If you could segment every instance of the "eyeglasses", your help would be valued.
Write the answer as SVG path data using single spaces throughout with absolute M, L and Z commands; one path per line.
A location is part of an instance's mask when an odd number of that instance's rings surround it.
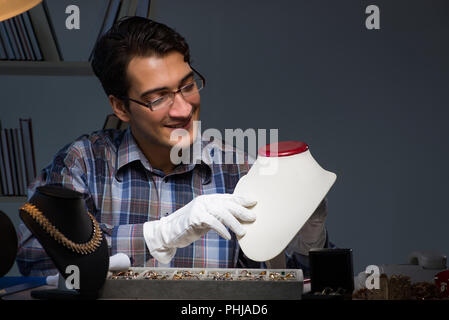
M 184 99 L 185 98 L 192 97 L 198 94 L 200 90 L 204 88 L 205 84 L 205 78 L 201 74 L 191 67 L 194 73 L 193 76 L 193 80 L 184 85 L 180 88 L 174 91 L 168 92 L 164 91 L 151 94 L 148 99 L 150 101 L 145 102 L 133 99 L 126 96 L 120 96 L 117 98 L 124 100 L 128 100 L 136 103 L 146 107 L 153 111 L 156 111 L 170 106 L 173 104 L 175 95 L 180 92 Z

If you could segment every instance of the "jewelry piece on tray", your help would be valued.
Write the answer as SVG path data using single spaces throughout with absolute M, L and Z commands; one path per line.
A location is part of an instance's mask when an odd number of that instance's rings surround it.
M 145 279 L 156 280 L 165 280 L 169 279 L 168 275 L 166 275 L 160 274 L 155 271 L 150 271 L 152 270 L 148 271 L 143 274 L 143 278 Z
M 268 279 L 276 281 L 290 280 L 294 280 L 296 277 L 294 272 L 290 272 L 284 275 L 282 273 L 276 272 L 271 272 Z
M 213 272 L 213 280 L 233 280 L 232 274 L 229 272 L 225 272 L 224 274 L 220 274 L 220 272 Z
M 184 270 L 179 270 L 181 271 L 177 271 L 173 276 L 173 280 L 182 280 L 187 279 L 200 280 L 200 279 L 199 275 L 194 273 L 190 271 Z
M 115 280 L 118 279 L 128 280 L 135 279 L 138 277 L 139 273 L 132 271 L 134 270 L 129 270 L 127 271 L 121 271 L 116 273 L 111 276 L 111 279 Z
M 262 271 L 256 274 L 252 274 L 252 272 L 246 270 L 242 270 L 239 275 L 238 280 L 265 280 L 266 271 Z
M 131 280 L 135 279 L 154 280 L 210 280 L 233 281 L 240 281 L 244 280 L 257 281 L 275 281 L 296 280 L 296 274 L 294 271 L 290 272 L 281 271 L 281 272 L 267 270 L 255 271 L 242 270 L 238 272 L 227 269 L 219 270 L 212 270 L 207 272 L 204 270 L 199 271 L 193 270 L 177 270 L 173 273 L 162 270 L 158 271 L 150 269 L 137 272 L 131 269 L 127 271 L 114 272 L 109 278 L 113 280 Z

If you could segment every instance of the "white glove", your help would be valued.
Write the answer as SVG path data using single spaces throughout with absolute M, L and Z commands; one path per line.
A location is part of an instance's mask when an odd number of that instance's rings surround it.
M 118 253 L 109 257 L 109 271 L 121 271 L 128 270 L 131 265 L 130 259 L 129 258 L 126 254 L 122 253 Z
M 252 200 L 230 194 L 212 194 L 198 196 L 186 205 L 168 216 L 156 221 L 152 221 L 144 223 L 143 230 L 145 241 L 151 255 L 156 259 L 162 263 L 168 263 L 174 256 L 177 248 L 185 247 L 200 238 L 210 230 L 214 230 L 225 239 L 230 240 L 231 236 L 226 227 L 227 225 L 239 238 L 244 235 L 245 231 L 237 219 L 248 222 L 254 221 L 256 217 L 247 207 L 254 206 L 257 202 Z

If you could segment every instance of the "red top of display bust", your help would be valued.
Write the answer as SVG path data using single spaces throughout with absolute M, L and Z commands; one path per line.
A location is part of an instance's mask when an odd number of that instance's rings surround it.
M 262 147 L 258 150 L 258 155 L 266 157 L 280 157 L 293 155 L 301 153 L 309 149 L 308 145 L 302 142 L 296 141 L 282 141 L 277 143 L 267 145 Z M 277 153 L 275 147 L 277 144 Z

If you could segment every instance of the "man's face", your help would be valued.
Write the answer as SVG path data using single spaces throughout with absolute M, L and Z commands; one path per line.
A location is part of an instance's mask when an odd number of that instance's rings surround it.
M 133 135 L 138 140 L 139 144 L 144 144 L 147 146 L 165 147 L 170 148 L 176 144 L 178 140 L 171 140 L 170 137 L 173 131 L 179 128 L 186 129 L 190 136 L 190 139 L 184 142 L 191 144 L 195 137 L 192 122 L 199 119 L 200 103 L 200 97 L 198 93 L 184 98 L 181 93 L 177 93 L 171 106 L 154 111 L 136 103 L 130 101 L 129 116 L 129 121 Z M 127 95 L 133 99 L 147 103 L 156 99 L 165 93 L 176 90 L 193 81 L 193 72 L 188 63 L 184 61 L 183 55 L 177 52 L 173 52 L 163 56 L 139 57 L 135 57 L 130 61 L 127 71 L 127 75 L 130 82 L 130 89 Z

